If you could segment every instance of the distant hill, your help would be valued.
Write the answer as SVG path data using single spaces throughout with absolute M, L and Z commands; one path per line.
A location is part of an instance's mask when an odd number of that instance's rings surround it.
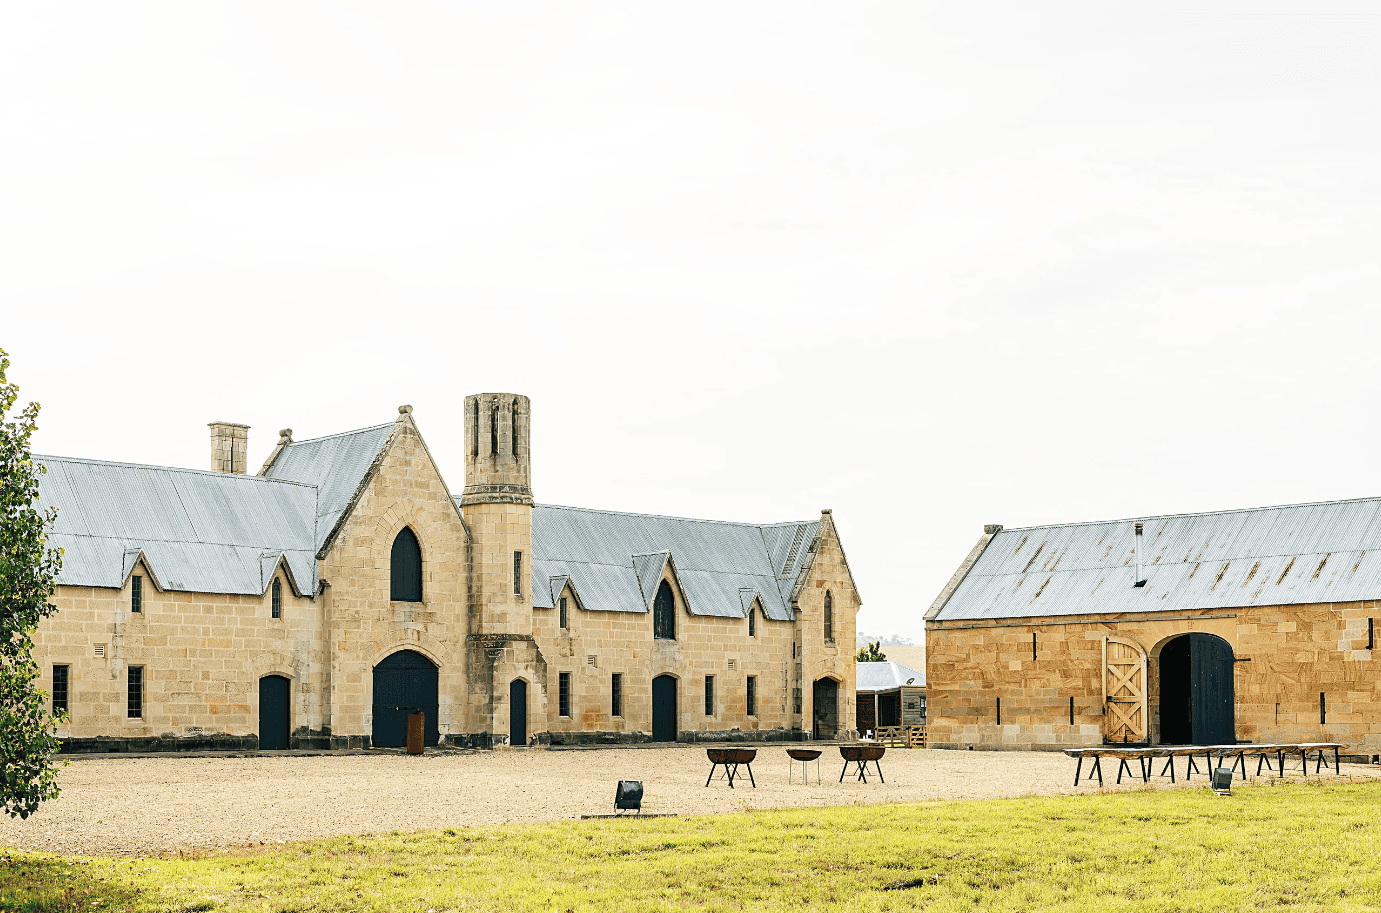
M 908 646 L 897 646 L 882 646 L 881 650 L 888 660 L 898 662 L 922 672 L 925 672 L 925 646 L 914 645 Z

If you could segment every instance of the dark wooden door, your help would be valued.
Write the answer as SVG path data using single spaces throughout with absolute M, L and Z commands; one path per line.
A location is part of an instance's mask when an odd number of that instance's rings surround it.
M 511 682 L 509 698 L 510 712 L 510 746 L 527 746 L 527 682 L 518 678 Z
M 439 706 L 438 669 L 427 658 L 414 651 L 404 650 L 390 655 L 375 667 L 373 673 L 373 711 L 372 744 L 378 747 L 403 747 L 406 743 L 407 714 L 415 709 L 425 713 L 425 745 L 435 746 L 440 741 L 437 718 Z
M 836 739 L 838 728 L 838 709 L 837 705 L 838 685 L 835 680 L 826 678 L 815 681 L 812 688 L 813 720 L 813 739 Z
M 264 750 L 281 750 L 289 748 L 290 722 L 290 682 L 286 677 L 271 675 L 259 679 L 259 749 Z
M 1224 639 L 1208 634 L 1194 633 L 1189 635 L 1190 645 L 1191 718 L 1194 744 L 1235 744 L 1234 694 L 1234 656 L 1231 647 Z
M 653 703 L 652 724 L 654 742 L 676 742 L 678 734 L 677 705 L 677 681 L 673 676 L 664 675 L 654 678 L 652 683 Z

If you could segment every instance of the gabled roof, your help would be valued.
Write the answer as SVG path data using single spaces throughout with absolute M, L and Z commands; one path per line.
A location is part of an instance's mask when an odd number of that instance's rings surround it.
M 286 444 L 263 474 L 264 478 L 308 484 L 318 488 L 314 544 L 318 552 L 330 540 L 373 465 L 383 452 L 396 423 L 390 423 L 305 441 Z
M 141 555 L 158 589 L 233 594 L 262 594 L 262 554 L 281 555 L 290 567 L 294 580 L 314 593 L 316 582 L 314 534 L 317 494 L 316 487 L 233 474 L 37 455 L 33 458 L 48 470 L 40 476 L 40 507 L 57 506 L 58 514 L 49 542 L 65 550 L 59 585 L 121 587 Z
M 761 600 L 768 619 L 791 621 L 790 595 L 820 522 L 816 521 L 760 525 L 613 512 L 539 504 L 533 509 L 533 591 L 535 607 L 551 607 L 551 577 L 568 576 L 585 609 L 599 611 L 648 612 L 666 561 L 670 561 L 692 614 L 743 618 L 748 614 L 740 591 L 752 590 Z
M 1143 587 L 1134 587 L 1134 520 L 1070 524 L 997 531 L 945 604 L 929 612 L 929 618 L 941 621 L 1105 614 L 1354 601 L 1381 598 L 1381 498 L 1144 518 L 1141 555 Z
M 880 692 L 894 690 L 903 687 L 925 687 L 924 673 L 895 661 L 857 662 L 856 667 L 856 692 Z

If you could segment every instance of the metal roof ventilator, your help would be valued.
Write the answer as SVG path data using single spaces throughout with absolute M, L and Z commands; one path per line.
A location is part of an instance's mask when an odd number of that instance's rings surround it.
M 1142 575 L 1141 547 L 1143 532 L 1143 524 L 1140 522 L 1134 522 L 1134 556 L 1135 566 L 1134 587 L 1144 587 L 1147 581 Z

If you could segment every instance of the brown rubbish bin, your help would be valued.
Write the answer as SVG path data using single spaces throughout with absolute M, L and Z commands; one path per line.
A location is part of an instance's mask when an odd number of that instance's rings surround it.
M 409 713 L 407 719 L 407 753 L 411 755 L 418 755 L 424 752 L 425 712 L 418 710 Z

